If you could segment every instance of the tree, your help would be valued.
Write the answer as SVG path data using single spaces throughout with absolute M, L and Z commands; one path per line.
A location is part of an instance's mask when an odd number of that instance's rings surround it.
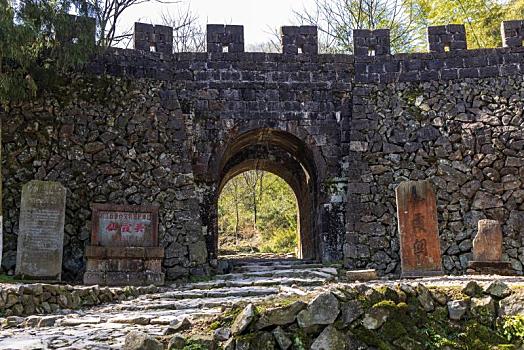
M 206 47 L 206 31 L 200 23 L 199 18 L 194 12 L 193 13 L 188 5 L 187 8 L 183 9 L 179 7 L 175 13 L 167 12 L 162 15 L 162 20 L 164 25 L 171 26 L 173 29 L 173 44 L 174 52 L 204 52 Z
M 295 16 L 299 23 L 310 25 L 316 25 L 319 30 L 319 51 L 324 52 L 332 52 L 353 53 L 352 29 L 370 29 L 389 28 L 391 32 L 391 44 L 393 52 L 412 51 L 421 41 L 420 23 L 416 20 L 420 19 L 419 8 L 408 0 L 314 0 L 315 5 L 313 10 L 304 8 L 300 11 L 295 12 Z
M 443 25 L 453 23 L 464 24 L 467 35 L 468 48 L 501 47 L 500 23 L 506 18 L 506 14 L 512 3 L 504 4 L 495 0 L 416 0 L 416 5 L 420 11 L 420 17 L 419 21 L 423 30 L 428 26 Z
M 95 47 L 87 45 L 82 47 L 61 42 L 56 32 L 67 28 L 70 24 L 67 16 L 72 4 L 70 0 L 54 1 L 24 0 L 18 2 L 16 8 L 13 2 L 6 0 L 0 0 L 0 101 L 6 108 L 10 101 L 16 101 L 30 98 L 35 96 L 38 90 L 43 88 L 52 83 L 57 74 L 59 74 L 84 61 Z
M 289 185 L 279 177 L 271 173 L 259 170 L 251 170 L 243 173 L 229 180 L 220 193 L 218 211 L 219 235 L 221 250 L 234 248 L 238 250 L 244 249 L 285 253 L 293 252 L 297 245 L 297 205 L 295 196 Z

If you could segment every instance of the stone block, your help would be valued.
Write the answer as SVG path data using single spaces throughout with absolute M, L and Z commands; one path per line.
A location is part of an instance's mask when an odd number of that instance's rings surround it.
M 18 240 L 16 262 L 16 275 L 24 278 L 61 280 L 62 264 L 64 233 L 66 197 L 66 190 L 59 182 L 54 182 L 34 180 L 23 186 L 21 202 Z
M 281 34 L 282 52 L 285 54 L 296 54 L 300 53 L 307 54 L 318 54 L 318 30 L 316 26 L 283 26 L 281 29 Z
M 130 272 L 112 271 L 108 272 L 98 271 L 87 271 L 84 275 L 84 284 L 89 285 L 121 286 L 134 286 L 155 285 L 160 286 L 164 284 L 165 277 L 164 273 L 152 272 Z
M 522 47 L 524 39 L 524 20 L 513 20 L 511 21 L 503 21 L 501 24 L 501 30 L 502 42 L 504 47 Z
M 96 20 L 90 17 L 69 15 L 67 14 L 61 16 L 59 21 L 57 22 L 56 35 L 56 39 L 64 46 L 70 46 L 78 44 L 82 47 L 94 47 L 96 34 Z
M 346 278 L 350 281 L 359 281 L 361 282 L 374 280 L 378 279 L 378 275 L 375 269 L 370 269 L 366 270 L 355 270 L 347 271 L 346 274 Z
M 360 29 L 354 29 L 353 34 L 354 55 L 358 57 L 390 55 L 391 51 L 390 37 L 390 33 L 389 29 L 378 29 L 374 30 Z
M 164 248 L 158 246 L 158 206 L 154 205 L 131 206 L 125 205 L 101 204 L 93 204 L 92 233 L 91 246 L 86 247 L 87 266 L 84 278 L 84 284 L 97 284 L 113 286 L 130 284 L 134 285 L 163 284 L 164 278 L 162 272 L 162 260 L 164 256 Z
M 442 52 L 467 49 L 466 34 L 464 25 L 460 24 L 448 24 L 450 25 L 434 26 L 428 27 L 427 33 L 429 49 L 430 52 Z
M 239 25 L 208 24 L 207 27 L 206 39 L 207 47 L 207 52 L 239 53 L 244 52 L 244 31 L 243 26 Z
M 159 52 L 162 53 L 169 54 L 173 53 L 173 28 L 168 26 L 158 25 L 154 25 L 136 22 L 134 28 L 134 48 L 138 50 Z
M 501 261 L 502 255 L 502 229 L 500 223 L 495 220 L 489 220 L 485 219 L 483 220 L 479 220 L 478 225 L 478 232 L 473 241 L 473 260 L 478 261 Z
M 142 249 L 139 247 L 154 247 L 158 246 L 158 213 L 159 207 L 156 205 L 139 206 L 107 204 L 92 204 L 92 223 L 91 244 L 109 247 L 138 247 L 135 249 Z M 128 250 L 128 254 L 132 254 L 132 250 Z

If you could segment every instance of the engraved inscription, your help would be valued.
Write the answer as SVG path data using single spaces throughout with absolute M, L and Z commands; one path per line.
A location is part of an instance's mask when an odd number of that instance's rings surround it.
M 396 190 L 398 224 L 399 232 L 402 276 L 412 277 L 439 274 L 442 272 L 440 245 L 438 232 L 437 211 L 435 194 L 431 185 L 428 181 L 408 181 L 400 184 Z
M 62 264 L 63 242 L 65 214 L 65 189 L 60 184 L 55 182 L 32 181 L 25 185 L 22 191 L 22 197 L 20 213 L 20 231 L 18 239 L 16 274 L 28 278 L 60 279 Z

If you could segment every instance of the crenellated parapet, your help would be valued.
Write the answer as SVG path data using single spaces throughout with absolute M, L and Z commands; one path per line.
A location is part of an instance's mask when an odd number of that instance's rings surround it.
M 96 33 L 96 23 L 95 18 L 70 15 L 64 15 L 58 23 L 56 30 L 56 39 L 64 45 L 67 46 L 78 44 L 85 46 L 94 46 Z
M 134 26 L 134 33 L 133 37 L 134 41 L 134 48 L 138 50 L 158 52 L 166 54 L 171 54 L 173 51 L 173 31 L 172 27 L 160 25 L 154 25 L 136 22 Z
M 244 52 L 244 26 L 238 25 L 207 24 L 207 31 L 206 39 L 207 47 L 207 52 L 212 52 L 237 53 Z
M 316 26 L 283 26 L 281 29 L 281 33 L 282 53 L 287 54 L 297 54 L 301 53 L 306 54 L 318 54 L 318 31 Z
M 353 34 L 354 55 L 357 57 L 368 56 L 379 56 L 390 55 L 391 51 L 390 38 L 390 33 L 389 29 L 379 29 L 375 30 L 359 29 L 354 29 Z
M 428 27 L 427 34 L 429 49 L 430 52 L 444 52 L 467 49 L 466 33 L 464 25 L 460 24 L 447 24 L 449 25 L 435 26 Z
M 120 60 L 133 59 L 129 62 L 111 62 L 109 67 L 106 63 L 95 64 L 94 72 L 105 72 L 143 77 L 171 77 L 176 67 L 170 67 L 171 62 L 190 60 L 197 61 L 243 61 L 255 64 L 259 61 L 292 62 L 330 62 L 337 63 L 345 56 L 342 60 L 354 66 L 353 82 L 380 84 L 401 81 L 423 81 L 510 76 L 524 73 L 524 20 L 512 20 L 501 23 L 502 48 L 496 48 L 467 50 L 467 29 L 461 24 L 452 24 L 428 27 L 427 32 L 428 52 L 391 54 L 390 29 L 353 29 L 354 55 L 319 54 L 318 30 L 316 26 L 282 26 L 281 31 L 281 54 L 251 53 L 245 52 L 244 26 L 238 25 L 208 24 L 206 37 L 207 53 L 178 53 L 173 55 L 173 29 L 169 26 L 135 23 L 134 32 L 134 49 L 141 52 L 120 55 Z M 57 38 L 67 43 L 76 43 L 79 39 L 94 42 L 95 36 L 95 23 L 93 19 L 69 16 L 65 27 L 57 30 Z M 163 54 L 162 58 L 158 58 L 158 53 Z
M 524 20 L 513 20 L 511 21 L 505 21 L 501 23 L 501 31 L 503 46 L 506 47 L 522 47 L 524 39 Z

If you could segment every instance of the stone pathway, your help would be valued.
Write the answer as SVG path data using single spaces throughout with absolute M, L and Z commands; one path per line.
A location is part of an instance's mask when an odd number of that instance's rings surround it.
M 217 276 L 208 281 L 183 284 L 172 284 L 159 293 L 141 295 L 136 299 L 74 311 L 68 310 L 49 315 L 40 315 L 23 318 L 19 317 L 12 317 L 3 320 L 4 328 L 0 329 L 0 349 L 122 349 L 125 335 L 132 330 L 139 330 L 152 335 L 163 335 L 166 330 L 186 318 L 193 324 L 204 318 L 212 318 L 222 314 L 229 308 L 241 302 L 269 302 L 282 298 L 293 296 L 306 299 L 308 294 L 324 291 L 328 284 L 343 283 L 338 275 L 337 266 L 326 267 L 313 262 L 289 259 L 253 260 L 238 259 L 233 261 L 231 273 Z M 443 276 L 437 277 L 401 281 L 415 284 L 422 283 L 428 286 L 462 286 L 473 279 L 481 284 L 487 284 L 498 278 L 510 285 L 524 285 L 524 277 L 484 276 Z M 395 285 L 400 280 L 379 280 L 365 283 L 369 285 Z
M 3 322 L 10 325 L 0 330 L 0 349 L 121 349 L 125 335 L 132 330 L 139 330 L 154 335 L 162 335 L 170 326 L 186 318 L 193 323 L 203 318 L 222 314 L 227 308 L 241 302 L 261 302 L 289 296 L 303 296 L 311 292 L 322 290 L 325 284 L 336 282 L 338 270 L 334 267 L 327 267 L 311 262 L 290 259 L 254 260 L 239 259 L 232 262 L 232 273 L 215 276 L 212 280 L 185 284 L 174 284 L 161 293 L 143 295 L 135 299 L 81 310 L 65 311 L 51 315 L 22 318 L 11 317 Z

